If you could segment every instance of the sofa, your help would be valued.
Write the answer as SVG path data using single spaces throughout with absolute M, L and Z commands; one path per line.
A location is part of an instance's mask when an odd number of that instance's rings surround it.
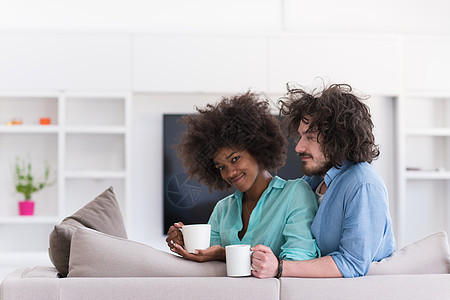
M 251 277 L 236 278 L 226 277 L 100 277 L 57 278 L 57 269 L 45 267 L 35 267 L 18 269 L 6 277 L 0 287 L 0 299 L 5 300 L 29 299 L 34 300 L 46 300 L 59 299 L 63 300 L 102 299 L 236 299 L 280 299 L 284 300 L 293 299 L 439 299 L 450 299 L 450 274 L 383 275 L 372 275 L 356 278 L 315 279 L 303 278 L 259 279 Z
M 118 204 L 112 186 L 74 214 L 64 219 L 51 233 L 49 239 L 49 256 L 55 267 L 34 267 L 18 269 L 7 276 L 0 285 L 0 299 L 6 300 L 29 299 L 165 299 L 356 299 L 450 299 L 450 254 L 447 233 L 443 232 L 436 233 L 396 251 L 390 256 L 380 261 L 372 263 L 366 276 L 354 278 L 282 278 L 259 279 L 252 277 L 244 277 L 234 278 L 226 276 L 226 264 L 218 261 L 199 263 L 189 261 L 175 255 L 155 249 L 148 245 L 127 239 L 126 232 Z

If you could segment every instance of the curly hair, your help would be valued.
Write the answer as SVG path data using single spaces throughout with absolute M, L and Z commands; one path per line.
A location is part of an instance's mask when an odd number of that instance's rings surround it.
M 287 140 L 282 131 L 279 120 L 271 114 L 268 101 L 260 99 L 258 95 L 248 91 L 247 93 L 230 97 L 225 97 L 216 105 L 208 104 L 203 108 L 196 108 L 199 113 L 184 116 L 182 120 L 187 127 L 186 131 L 182 135 L 176 150 L 190 179 L 196 178 L 211 189 L 225 190 L 231 187 L 221 176 L 219 170 L 214 166 L 213 157 L 219 149 L 227 147 L 241 151 L 246 149 L 266 170 L 275 171 L 285 164 L 286 156 L 286 150 Z
M 309 125 L 309 130 L 318 130 L 318 140 L 325 158 L 329 161 L 332 166 L 339 168 L 346 159 L 356 163 L 365 162 L 371 162 L 380 155 L 379 146 L 375 144 L 375 140 L 372 130 L 374 126 L 371 118 L 370 111 L 367 105 L 362 102 L 364 99 L 360 98 L 353 94 L 351 86 L 346 84 L 332 84 L 321 92 L 315 92 L 309 93 L 300 88 L 290 88 L 288 84 L 288 93 L 278 101 L 281 104 L 280 113 L 287 117 L 282 121 L 290 136 L 298 134 L 297 131 L 301 121 Z

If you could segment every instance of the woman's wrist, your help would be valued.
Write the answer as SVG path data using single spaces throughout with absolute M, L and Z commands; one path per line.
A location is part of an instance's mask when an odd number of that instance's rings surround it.
M 224 261 L 225 263 L 226 259 L 226 254 L 225 249 L 226 248 L 222 247 L 220 249 L 218 260 Z

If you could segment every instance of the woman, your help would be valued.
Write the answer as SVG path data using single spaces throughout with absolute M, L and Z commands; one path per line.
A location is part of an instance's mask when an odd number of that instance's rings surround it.
M 278 120 L 271 113 L 267 101 L 261 101 L 255 93 L 248 92 L 244 94 L 222 99 L 217 105 L 208 105 L 202 109 L 197 109 L 198 113 L 184 118 L 187 128 L 182 137 L 177 149 L 188 175 L 209 187 L 222 190 L 235 186 L 236 192 L 217 203 L 208 222 L 211 226 L 211 248 L 189 253 L 183 247 L 183 237 L 179 229 L 183 224 L 177 223 L 170 227 L 166 241 L 171 250 L 189 260 L 198 261 L 225 260 L 225 246 L 235 244 L 265 245 L 271 249 L 276 256 L 284 260 L 301 260 L 317 258 L 319 252 L 310 230 L 310 226 L 317 210 L 317 202 L 314 194 L 306 182 L 300 179 L 287 181 L 277 176 L 273 177 L 269 171 L 275 171 L 284 164 L 286 157 L 286 140 L 280 128 Z M 251 262 L 255 267 L 258 263 L 256 251 Z

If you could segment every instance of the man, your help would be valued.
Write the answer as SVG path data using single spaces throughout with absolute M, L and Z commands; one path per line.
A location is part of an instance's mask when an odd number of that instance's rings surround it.
M 380 260 L 390 255 L 395 249 L 395 243 L 389 211 L 388 196 L 384 182 L 371 165 L 372 160 L 379 156 L 379 149 L 375 142 L 372 131 L 373 125 L 368 107 L 353 93 L 350 85 L 331 85 L 320 93 L 310 94 L 301 89 L 288 89 L 288 94 L 281 102 L 281 112 L 285 115 L 289 134 L 299 134 L 299 140 L 295 149 L 302 158 L 302 169 L 306 180 L 317 194 L 319 207 L 311 228 L 322 256 L 315 259 L 304 261 L 288 261 L 278 260 L 267 247 L 260 245 L 252 248 L 254 251 L 252 263 L 254 276 L 260 278 L 280 276 L 301 277 L 354 277 L 366 275 L 371 262 Z

